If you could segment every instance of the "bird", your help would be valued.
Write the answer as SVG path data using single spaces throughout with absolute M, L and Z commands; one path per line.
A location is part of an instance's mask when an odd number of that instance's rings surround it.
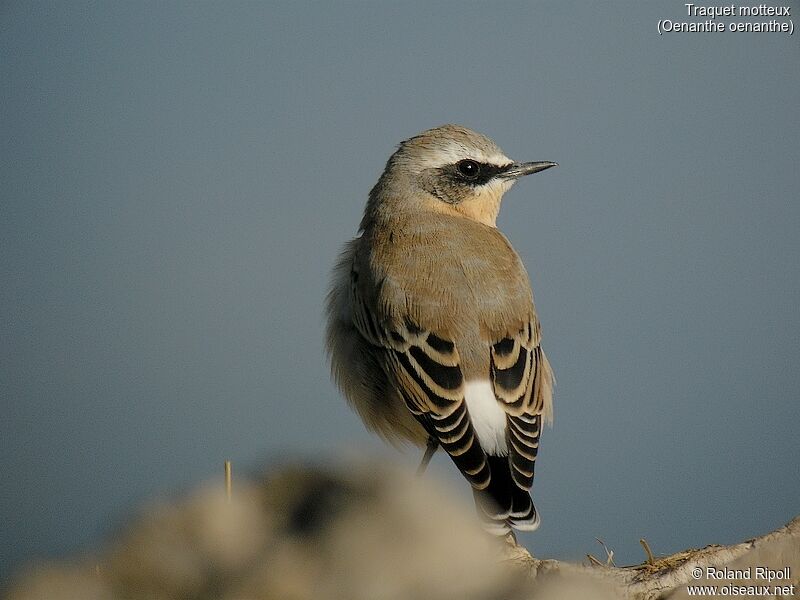
M 485 530 L 498 536 L 515 536 L 514 531 L 535 531 L 541 520 L 530 495 L 542 426 L 552 421 L 553 372 L 541 346 L 541 329 L 526 268 L 507 238 L 497 228 L 496 221 L 503 196 L 519 178 L 557 166 L 553 161 L 514 162 L 491 139 L 464 126 L 449 124 L 429 129 L 400 143 L 369 194 L 357 237 L 346 244 L 334 267 L 326 305 L 326 345 L 332 377 L 367 428 L 396 446 L 408 442 L 426 449 L 418 472 L 423 472 L 440 446 L 471 485 L 477 511 Z

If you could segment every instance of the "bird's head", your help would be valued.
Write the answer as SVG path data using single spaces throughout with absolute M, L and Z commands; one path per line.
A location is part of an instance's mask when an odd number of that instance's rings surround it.
M 398 149 L 390 158 L 380 179 L 371 192 L 368 210 L 433 211 L 443 213 L 457 214 L 494 227 L 503 194 L 521 177 L 547 169 L 558 164 L 550 161 L 530 162 L 516 162 L 507 157 L 491 139 L 465 127 L 454 125 L 444 125 L 424 132 L 401 143 Z

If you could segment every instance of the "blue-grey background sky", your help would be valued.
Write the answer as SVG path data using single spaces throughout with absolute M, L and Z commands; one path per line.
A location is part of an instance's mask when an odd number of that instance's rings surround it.
M 540 556 L 580 559 L 603 539 L 621 564 L 642 560 L 641 536 L 660 554 L 709 543 L 730 543 L 773 529 L 800 512 L 800 441 L 797 435 L 800 341 L 800 38 L 781 33 L 657 33 L 658 18 L 685 19 L 683 2 L 566 2 L 484 3 L 462 2 L 78 3 L 4 2 L 0 10 L 0 393 L 1 397 L 0 578 L 29 558 L 54 556 L 91 546 L 145 498 L 219 476 L 224 458 L 241 468 L 293 457 L 353 452 L 390 458 L 396 454 L 367 432 L 330 382 L 323 349 L 323 304 L 329 270 L 341 245 L 354 235 L 368 191 L 399 141 L 429 127 L 453 121 L 488 134 L 514 159 L 559 161 L 561 167 L 522 181 L 506 196 L 499 223 L 527 264 L 544 330 L 544 343 L 558 378 L 555 427 L 544 435 L 534 492 L 544 525 L 520 539 Z M 446 457 L 439 456 L 432 472 L 468 495 Z

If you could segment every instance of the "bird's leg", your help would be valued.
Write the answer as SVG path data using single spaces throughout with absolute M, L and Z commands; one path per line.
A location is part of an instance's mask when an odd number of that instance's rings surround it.
M 517 539 L 516 535 L 513 529 L 510 529 L 508 534 L 506 534 L 505 539 L 506 543 L 510 545 L 515 547 L 519 545 Z
M 438 440 L 432 437 L 429 437 L 427 443 L 426 449 L 421 462 L 416 473 L 418 477 L 424 474 L 432 458 L 439 446 Z

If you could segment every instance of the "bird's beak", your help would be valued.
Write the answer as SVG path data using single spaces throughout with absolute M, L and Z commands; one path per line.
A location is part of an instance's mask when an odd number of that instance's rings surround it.
M 503 172 L 503 177 L 511 179 L 516 179 L 523 176 L 539 172 L 559 165 L 558 163 L 549 161 L 539 161 L 537 162 L 513 163 Z

